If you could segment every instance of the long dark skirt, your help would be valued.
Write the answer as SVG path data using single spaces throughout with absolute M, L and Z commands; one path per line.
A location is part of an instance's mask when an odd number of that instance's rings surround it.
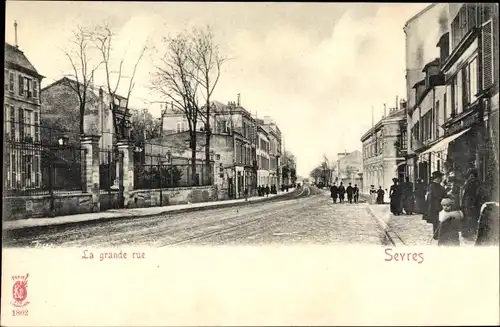
M 402 202 L 401 197 L 397 196 L 392 196 L 390 200 L 390 209 L 393 214 L 401 214 L 402 210 Z
M 406 214 L 410 214 L 414 212 L 414 197 L 412 195 L 404 197 L 403 203 L 403 207 Z
M 438 245 L 441 246 L 460 246 L 459 230 L 460 232 L 460 222 L 455 219 L 450 219 L 439 224 L 439 228 Z
M 418 213 L 422 214 L 424 213 L 426 208 L 425 207 L 425 198 L 421 197 L 416 197 L 416 203 L 415 212 Z

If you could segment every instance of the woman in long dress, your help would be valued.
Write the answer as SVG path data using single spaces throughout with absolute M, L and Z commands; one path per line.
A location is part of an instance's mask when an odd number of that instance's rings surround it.
M 395 215 L 400 215 L 402 212 L 402 190 L 396 178 L 392 178 L 394 183 L 391 187 L 389 192 L 390 200 L 390 208 L 391 212 Z

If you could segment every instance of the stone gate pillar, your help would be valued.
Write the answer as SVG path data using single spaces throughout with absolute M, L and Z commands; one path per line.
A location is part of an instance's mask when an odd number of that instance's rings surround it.
M 83 164 L 82 175 L 83 192 L 92 193 L 92 212 L 100 212 L 100 176 L 99 167 L 100 163 L 99 152 L 99 142 L 100 136 L 94 135 L 82 135 L 80 141 L 81 147 L 84 151 L 82 160 Z
M 130 197 L 130 191 L 132 191 L 134 186 L 133 184 L 134 180 L 134 171 L 133 152 L 133 148 L 129 141 L 118 141 L 117 145 L 119 153 L 123 155 L 123 176 L 119 175 L 120 182 L 123 183 L 123 198 L 124 207 L 127 207 Z M 118 169 L 120 175 L 121 174 L 120 169 Z

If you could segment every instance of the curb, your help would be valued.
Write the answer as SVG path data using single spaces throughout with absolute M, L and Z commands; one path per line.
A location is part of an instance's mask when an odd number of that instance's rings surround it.
M 250 201 L 246 201 L 234 203 L 222 203 L 209 206 L 203 206 L 179 209 L 177 210 L 166 210 L 164 211 L 146 214 L 125 214 L 112 217 L 102 217 L 94 219 L 75 221 L 61 222 L 59 223 L 55 222 L 51 224 L 29 226 L 7 227 L 3 227 L 3 234 L 22 230 L 24 231 L 48 228 L 54 228 L 75 226 L 77 225 L 99 223 L 106 221 L 118 221 L 136 218 L 148 218 L 163 215 L 174 215 L 205 210 L 238 207 L 244 205 L 257 204 L 285 198 L 297 194 L 300 189 L 296 189 L 291 192 L 276 195 L 271 198 L 266 198 Z
M 382 219 L 376 215 L 370 205 L 366 205 L 367 210 L 372 217 L 376 219 L 378 223 L 384 232 L 389 241 L 393 244 L 394 247 L 401 246 L 406 246 L 405 242 L 404 242 L 398 234 L 394 232 L 388 224 Z

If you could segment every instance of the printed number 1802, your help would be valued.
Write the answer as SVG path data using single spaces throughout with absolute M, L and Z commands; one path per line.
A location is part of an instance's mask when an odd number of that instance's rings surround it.
M 28 316 L 28 309 L 14 309 L 16 310 L 12 310 L 12 315 L 15 316 Z

